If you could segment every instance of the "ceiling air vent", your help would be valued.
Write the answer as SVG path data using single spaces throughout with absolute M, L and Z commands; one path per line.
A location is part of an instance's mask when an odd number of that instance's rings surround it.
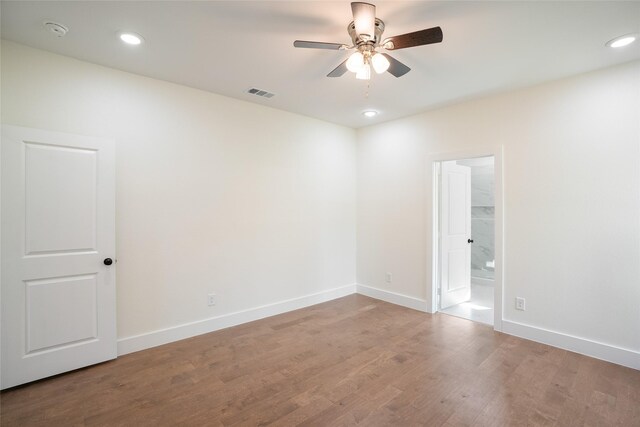
M 255 88 L 249 88 L 247 92 L 254 95 L 267 98 L 271 98 L 276 95 L 267 91 Z

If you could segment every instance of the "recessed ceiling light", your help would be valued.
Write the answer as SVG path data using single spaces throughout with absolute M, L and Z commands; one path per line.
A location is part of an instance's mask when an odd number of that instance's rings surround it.
M 377 111 L 371 110 L 367 110 L 362 113 L 363 115 L 370 118 L 375 116 L 379 113 Z
M 637 34 L 628 34 L 613 39 L 606 43 L 607 46 L 615 48 L 626 46 L 634 42 L 637 38 Z
M 119 36 L 122 41 L 127 44 L 132 45 L 139 45 L 142 43 L 143 39 L 140 35 L 135 33 L 129 32 L 122 32 Z

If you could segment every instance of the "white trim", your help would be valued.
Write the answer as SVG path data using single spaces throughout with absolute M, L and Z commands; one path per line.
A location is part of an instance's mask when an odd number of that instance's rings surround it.
M 438 183 L 436 165 L 440 162 L 444 161 L 493 156 L 494 160 L 495 210 L 495 266 L 494 289 L 494 330 L 502 331 L 503 312 L 504 268 L 504 221 L 503 208 L 504 204 L 503 193 L 503 146 L 483 147 L 468 150 L 429 154 L 426 159 L 425 182 L 425 196 L 426 206 L 433 206 L 425 211 L 426 247 L 432 249 L 427 255 L 425 270 L 425 279 L 427 286 L 427 306 L 429 312 L 437 312 L 437 289 L 439 280 L 437 276 L 438 239 L 437 213 L 438 206 L 435 188 Z
M 405 295 L 360 284 L 352 284 L 304 296 L 202 320 L 125 338 L 118 339 L 118 355 L 123 355 L 169 343 L 291 311 L 339 298 L 356 293 L 387 302 L 424 312 L 429 312 L 428 301 Z M 503 333 L 549 345 L 631 368 L 640 370 L 640 352 L 622 348 L 570 335 L 507 320 L 502 320 Z
M 397 293 L 368 286 L 360 284 L 356 284 L 357 293 L 376 299 L 424 312 L 428 312 L 428 308 L 427 301 L 425 300 Z
M 304 296 L 223 315 L 184 324 L 129 337 L 118 339 L 118 356 L 150 348 L 207 333 L 291 311 L 350 295 L 356 292 L 356 284 L 352 284 Z
M 570 335 L 512 321 L 504 319 L 503 322 L 503 332 L 512 335 L 522 338 L 556 347 L 624 366 L 631 368 L 640 370 L 640 352 L 622 348 Z

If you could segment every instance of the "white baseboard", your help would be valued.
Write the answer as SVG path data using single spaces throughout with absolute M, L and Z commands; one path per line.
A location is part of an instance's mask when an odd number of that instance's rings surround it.
M 118 340 L 118 356 L 150 348 L 237 325 L 284 313 L 346 296 L 356 292 L 356 285 L 352 284 L 317 293 L 257 307 L 206 319 L 138 335 L 124 338 Z
M 427 312 L 427 302 L 424 300 L 409 296 L 389 291 L 371 287 L 364 285 L 356 284 L 357 293 L 394 304 L 417 310 Z
M 640 352 L 629 350 L 598 342 L 566 334 L 548 330 L 507 320 L 502 320 L 502 332 L 519 337 L 567 350 L 620 365 L 640 370 Z
M 295 310 L 357 293 L 394 304 L 421 311 L 427 312 L 427 302 L 421 299 L 359 284 L 353 284 L 279 302 L 172 327 L 134 336 L 118 339 L 118 356 L 146 349 L 245 323 Z M 640 352 L 613 346 L 570 335 L 507 320 L 502 320 L 502 332 L 512 335 L 571 351 L 631 368 L 640 370 Z

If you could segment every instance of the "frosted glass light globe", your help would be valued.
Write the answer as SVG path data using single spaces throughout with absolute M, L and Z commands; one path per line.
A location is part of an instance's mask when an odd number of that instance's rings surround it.
M 356 78 L 362 80 L 369 80 L 371 76 L 371 68 L 369 64 L 367 62 L 356 74 Z
M 360 71 L 363 67 L 365 65 L 364 61 L 364 57 L 362 53 L 360 52 L 356 52 L 351 55 L 347 61 L 346 66 L 349 71 L 356 73 Z
M 381 74 L 387 71 L 390 65 L 390 63 L 386 57 L 380 53 L 376 53 L 371 59 L 371 62 L 374 69 L 376 73 Z

